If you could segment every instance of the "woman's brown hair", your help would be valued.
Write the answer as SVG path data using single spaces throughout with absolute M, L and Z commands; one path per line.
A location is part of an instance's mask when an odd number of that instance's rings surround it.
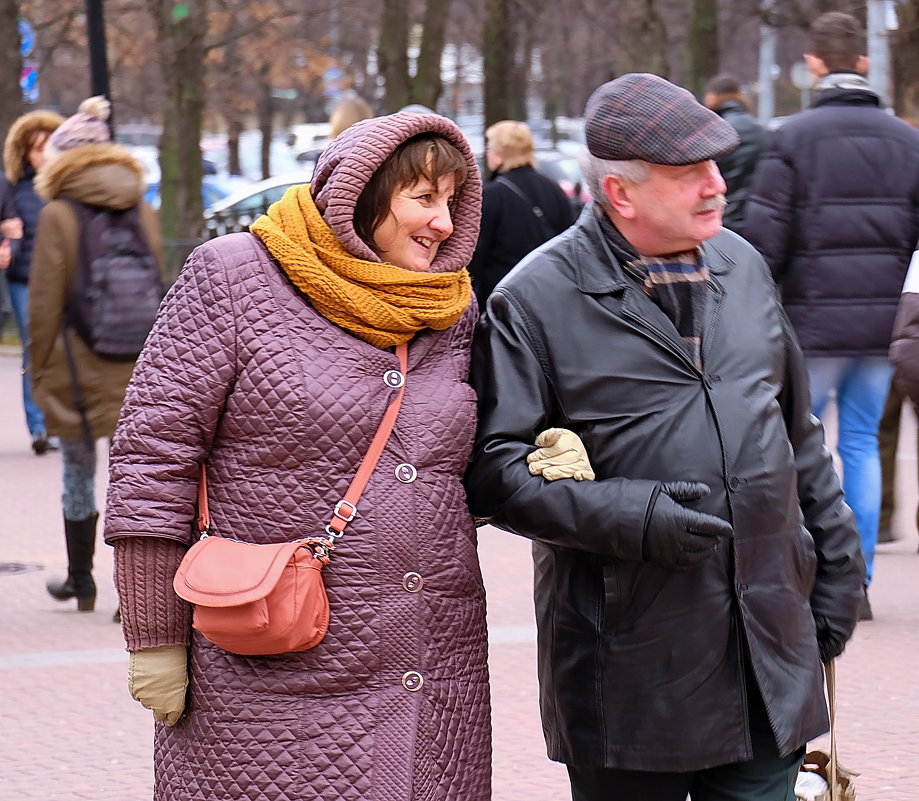
M 462 153 L 445 139 L 435 134 L 425 133 L 410 138 L 398 146 L 373 175 L 359 197 L 355 208 L 354 228 L 359 237 L 372 249 L 375 230 L 389 216 L 393 194 L 400 188 L 410 186 L 424 179 L 436 185 L 439 179 L 447 175 L 452 175 L 457 188 L 465 182 L 468 174 L 468 167 Z

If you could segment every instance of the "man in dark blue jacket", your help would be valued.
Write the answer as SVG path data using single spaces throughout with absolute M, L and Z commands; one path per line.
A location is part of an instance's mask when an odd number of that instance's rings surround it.
M 758 169 L 748 203 L 745 236 L 763 254 L 781 290 L 785 308 L 800 340 L 809 373 L 814 414 L 821 417 L 831 391 L 835 390 L 839 419 L 838 449 L 843 465 L 845 498 L 855 515 L 867 567 L 866 586 L 859 618 L 872 618 L 867 592 L 875 554 L 881 495 L 881 476 L 877 432 L 892 374 L 887 358 L 898 299 L 919 231 L 919 131 L 883 111 L 879 97 L 868 88 L 864 33 L 851 15 L 832 11 L 817 18 L 811 26 L 809 51 L 804 58 L 816 81 L 813 107 L 795 116 L 774 134 Z

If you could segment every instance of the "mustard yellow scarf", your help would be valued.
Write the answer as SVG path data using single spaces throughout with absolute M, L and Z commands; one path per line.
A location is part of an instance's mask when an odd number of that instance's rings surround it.
M 356 336 L 380 348 L 390 347 L 407 341 L 424 328 L 443 330 L 457 322 L 470 302 L 471 286 L 468 270 L 440 273 L 417 272 L 357 258 L 344 249 L 321 216 L 311 196 L 308 184 L 287 189 L 282 198 L 253 223 L 250 230 L 259 237 L 297 288 L 306 294 L 316 309 L 325 317 Z

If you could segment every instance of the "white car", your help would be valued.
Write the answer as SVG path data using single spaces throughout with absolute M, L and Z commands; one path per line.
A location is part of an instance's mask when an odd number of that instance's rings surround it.
M 217 235 L 234 231 L 246 230 L 255 219 L 266 212 L 270 205 L 280 199 L 288 188 L 311 181 L 314 163 L 304 164 L 303 170 L 276 175 L 262 181 L 251 184 L 231 193 L 208 207 L 204 213 L 205 224 L 209 233 Z

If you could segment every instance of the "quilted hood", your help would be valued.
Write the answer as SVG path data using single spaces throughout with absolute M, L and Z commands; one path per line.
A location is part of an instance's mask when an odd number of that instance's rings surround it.
M 25 163 L 27 141 L 34 131 L 46 131 L 50 134 L 64 122 L 64 117 L 56 112 L 45 110 L 36 110 L 20 116 L 9 129 L 4 145 L 4 171 L 10 184 L 15 184 L 20 180 Z
M 142 199 L 144 186 L 144 172 L 139 162 L 122 146 L 110 143 L 81 145 L 65 151 L 45 164 L 35 178 L 35 190 L 46 200 L 51 200 L 63 195 L 91 205 L 115 209 L 125 209 L 134 206 Z
M 382 260 L 358 237 L 353 224 L 354 212 L 359 196 L 373 174 L 401 143 L 413 136 L 430 132 L 440 135 L 456 147 L 464 156 L 469 170 L 467 179 L 458 191 L 453 210 L 454 233 L 440 247 L 430 269 L 434 272 L 456 271 L 466 267 L 471 259 L 478 238 L 481 207 L 481 179 L 474 156 L 462 132 L 454 122 L 441 115 L 401 112 L 358 122 L 347 129 L 328 146 L 317 162 L 311 185 L 313 199 L 326 222 L 344 247 L 358 258 L 378 262 Z

